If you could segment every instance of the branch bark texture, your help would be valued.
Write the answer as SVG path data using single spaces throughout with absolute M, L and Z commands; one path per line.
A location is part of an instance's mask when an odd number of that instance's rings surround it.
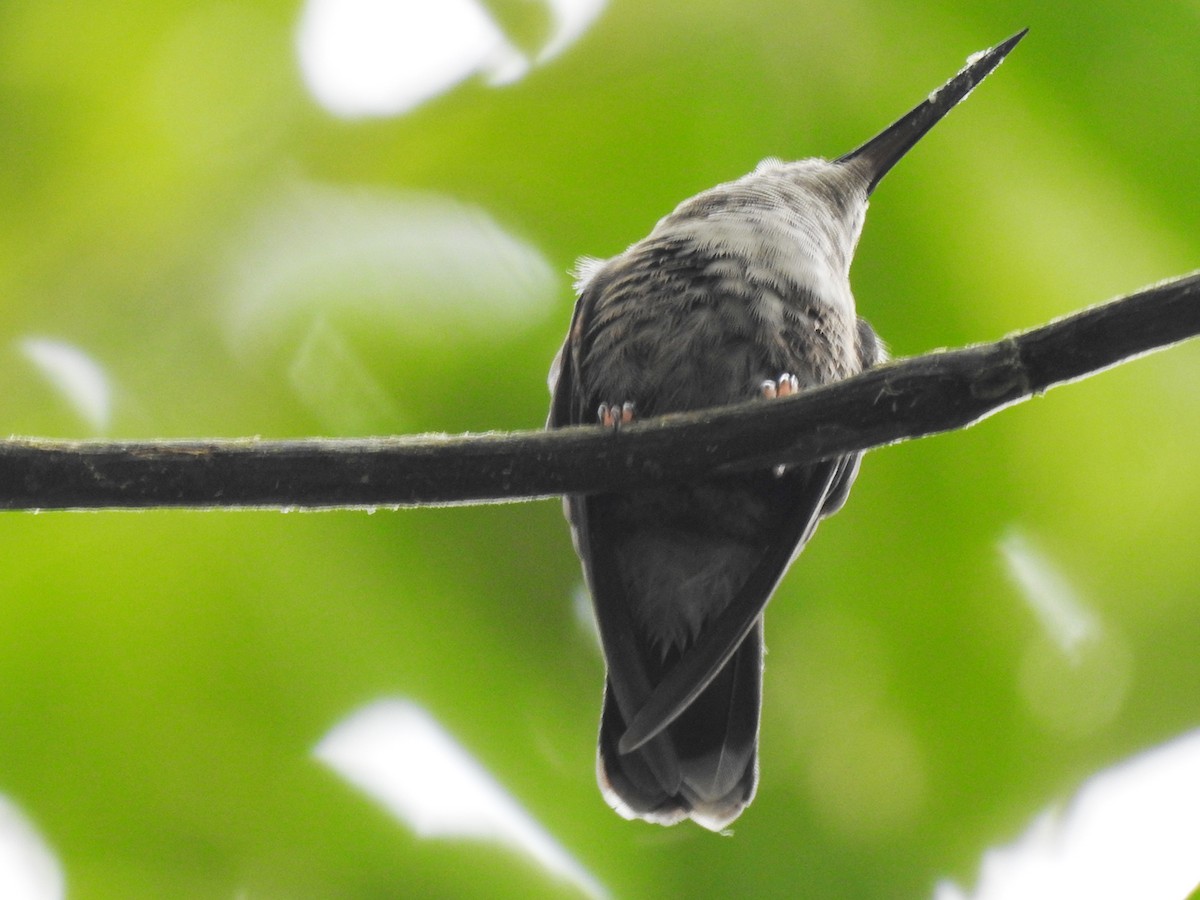
M 718 470 L 806 462 L 965 427 L 1011 404 L 1200 333 L 1200 270 L 989 344 L 931 353 L 884 365 L 842 382 L 780 400 L 709 409 L 638 422 L 615 433 L 598 427 L 525 432 L 346 439 L 73 442 L 18 438 L 0 442 L 0 509 L 195 508 L 349 508 L 506 502 L 565 494 L 637 489 L 673 481 L 691 481 Z

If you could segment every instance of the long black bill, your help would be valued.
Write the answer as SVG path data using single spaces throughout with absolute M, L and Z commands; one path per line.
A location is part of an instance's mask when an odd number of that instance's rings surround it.
M 865 166 L 868 181 L 866 193 L 870 194 L 895 163 L 953 108 L 968 96 L 972 90 L 989 75 L 1027 33 L 1027 27 L 995 47 L 972 55 L 962 69 L 942 87 L 931 93 L 927 99 L 879 134 L 857 148 L 838 158 L 835 162 Z

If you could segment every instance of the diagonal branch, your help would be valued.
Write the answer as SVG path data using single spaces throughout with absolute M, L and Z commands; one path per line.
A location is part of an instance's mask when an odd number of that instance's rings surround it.
M 615 434 L 596 427 L 502 433 L 349 439 L 116 442 L 16 439 L 0 442 L 0 509 L 193 508 L 318 508 L 435 505 L 504 502 L 565 494 L 641 488 L 669 481 L 690 481 L 719 469 L 805 462 L 962 428 L 1018 401 L 1200 333 L 1200 270 L 989 344 L 932 353 L 884 365 L 848 380 L 781 400 L 710 409 L 639 422 Z

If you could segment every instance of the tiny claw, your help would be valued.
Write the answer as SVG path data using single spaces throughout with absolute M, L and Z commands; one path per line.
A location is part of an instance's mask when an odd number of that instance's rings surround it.
M 799 392 L 799 382 L 797 377 L 789 373 L 781 373 L 777 380 L 766 380 L 761 383 L 760 388 L 761 395 L 766 399 L 774 399 L 787 397 Z
M 635 405 L 628 401 L 621 404 L 600 403 L 597 412 L 597 417 L 600 424 L 604 427 L 615 431 L 621 426 L 633 422 L 635 415 Z

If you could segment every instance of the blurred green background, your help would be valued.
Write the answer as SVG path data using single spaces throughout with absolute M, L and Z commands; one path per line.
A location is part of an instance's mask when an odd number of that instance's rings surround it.
M 401 25 L 368 24 L 370 3 L 178 2 L 41 3 L 5 0 L 0 22 L 0 430 L 57 437 L 304 436 L 531 428 L 545 421 L 545 371 L 570 318 L 573 258 L 618 253 L 684 197 L 750 170 L 763 156 L 838 155 L 898 117 L 979 50 L 1028 25 L 1032 32 L 1003 67 L 904 161 L 876 193 L 852 276 L 860 307 L 898 356 L 991 339 L 1195 267 L 1200 259 L 1200 16 L 1190 3 L 615 2 L 602 9 L 510 0 L 487 3 L 491 31 L 439 30 L 420 6 L 480 10 L 475 3 L 393 4 Z M 0 515 L 0 793 L 23 812 L 55 854 L 72 897 L 570 897 L 579 889 L 492 843 L 422 839 L 311 755 L 319 740 L 355 710 L 380 698 L 409 698 L 432 715 L 613 896 L 925 897 L 941 877 L 973 884 L 981 855 L 1097 770 L 1200 725 L 1200 462 L 1200 344 L 1192 343 L 1119 368 L 998 415 L 971 430 L 871 453 L 846 510 L 825 524 L 770 606 L 759 797 L 728 837 L 621 821 L 600 800 L 592 769 L 603 665 L 577 610 L 580 574 L 557 503 L 366 513 L 162 512 Z M 478 60 L 417 95 L 361 99 L 389 62 L 419 72 L 460 44 Z M 337 80 L 357 60 L 359 94 Z

